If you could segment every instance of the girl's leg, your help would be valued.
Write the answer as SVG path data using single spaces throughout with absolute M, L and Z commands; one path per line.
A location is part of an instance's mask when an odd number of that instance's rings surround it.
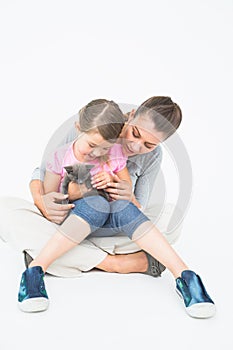
M 91 231 L 90 226 L 86 221 L 81 218 L 71 215 L 67 220 L 66 227 L 68 223 L 70 225 L 72 220 L 72 225 L 75 223 L 77 227 L 80 234 L 79 235 L 75 234 L 77 239 L 79 236 L 80 241 L 73 241 L 58 230 L 54 234 L 43 248 L 37 257 L 30 263 L 29 267 L 37 266 L 41 266 L 44 272 L 46 272 L 49 266 L 57 259 L 76 246 L 89 235 Z
M 46 271 L 49 265 L 58 258 L 81 242 L 92 232 L 104 225 L 109 215 L 109 204 L 102 196 L 92 196 L 74 202 L 75 206 L 68 217 L 57 229 L 53 236 L 52 236 L 36 258 L 31 262 L 30 267 L 37 266 L 41 266 L 44 272 Z
M 100 245 L 105 244 L 104 249 L 110 252 L 96 267 L 107 272 L 128 273 L 135 272 L 145 273 L 155 277 L 160 276 L 164 268 L 158 261 L 139 249 L 139 246 L 128 237 L 124 235 L 111 237 L 96 237 L 96 231 L 93 238 L 91 237 L 93 243 L 98 246 L 100 241 Z M 167 203 L 164 205 L 157 204 L 152 204 L 146 208 L 143 212 L 156 226 L 170 244 L 174 244 L 178 239 L 182 230 L 182 221 L 181 223 L 182 214 L 180 210 L 171 203 Z
M 145 254 L 141 252 L 140 254 L 136 253 L 141 249 L 127 237 L 123 236 L 118 237 L 114 237 L 96 238 L 92 240 L 85 240 L 57 259 L 47 268 L 47 272 L 53 275 L 61 277 L 76 277 L 81 275 L 82 271 L 89 271 L 95 267 L 99 268 L 105 271 L 122 273 L 135 272 L 145 272 L 148 268 L 148 260 Z M 20 252 L 26 250 L 29 255 L 34 259 L 38 256 L 42 249 L 53 235 L 58 225 L 53 223 L 45 218 L 33 203 L 16 197 L 0 197 L 0 211 L 2 215 L 0 223 L 0 238 Z M 110 246 L 109 254 L 105 253 L 109 250 L 105 248 Z
M 112 204 L 110 218 L 112 228 L 122 230 L 137 243 L 139 247 L 150 254 L 168 268 L 176 279 L 176 284 L 177 290 L 183 299 L 187 311 L 190 316 L 200 318 L 205 318 L 213 316 L 216 310 L 214 303 L 207 293 L 203 284 L 199 276 L 194 272 L 189 270 L 187 266 L 151 221 L 137 208 L 131 203 L 124 201 L 117 201 Z
M 175 278 L 179 277 L 181 272 L 187 268 L 187 266 L 178 255 L 162 234 L 156 227 L 136 206 L 129 202 L 124 200 L 119 200 L 111 203 L 111 211 L 109 221 L 112 228 L 117 232 L 117 230 L 122 231 L 129 237 L 142 249 L 159 261 L 171 271 Z
M 154 224 L 149 221 L 145 221 L 135 230 L 132 236 L 132 240 L 138 244 L 140 248 L 147 252 L 154 257 L 170 270 L 170 271 L 176 279 L 181 276 L 182 271 L 187 270 L 188 267 L 179 256 L 167 241 L 161 233 L 154 225 Z
M 94 196 L 76 201 L 74 210 L 72 209 L 71 214 L 59 228 L 47 243 L 40 253 L 31 263 L 29 268 L 25 270 L 22 276 L 20 286 L 18 297 L 18 304 L 21 310 L 27 312 L 45 311 L 48 307 L 48 297 L 43 280 L 45 271 L 52 262 L 67 252 L 78 244 L 88 235 L 99 227 L 103 226 L 109 215 L 109 203 L 102 197 L 98 196 Z

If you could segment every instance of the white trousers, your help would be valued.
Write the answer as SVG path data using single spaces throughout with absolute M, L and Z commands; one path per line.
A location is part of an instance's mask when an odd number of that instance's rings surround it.
M 11 197 L 2 197 L 0 200 L 0 211 L 1 215 L 0 226 L 0 238 L 5 242 L 9 244 L 19 251 L 26 251 L 34 258 L 38 255 L 40 251 L 52 235 L 55 233 L 57 225 L 47 220 L 41 213 L 35 205 L 28 201 L 22 199 Z M 62 277 L 76 277 L 81 275 L 82 271 L 88 271 L 92 269 L 104 260 L 108 254 L 126 254 L 140 251 L 139 247 L 127 237 L 123 235 L 118 235 L 114 237 L 95 237 L 86 239 L 80 244 L 73 248 L 55 261 L 48 269 L 48 273 Z M 171 232 L 166 231 L 174 209 L 173 204 L 168 204 L 164 206 L 161 216 L 156 221 L 156 226 L 164 235 L 170 244 L 174 244 L 180 235 L 182 226 L 181 224 Z M 160 209 L 158 205 L 152 205 L 143 212 L 154 222 Z

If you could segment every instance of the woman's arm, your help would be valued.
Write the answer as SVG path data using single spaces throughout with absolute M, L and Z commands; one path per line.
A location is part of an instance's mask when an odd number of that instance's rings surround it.
M 135 197 L 141 204 L 143 208 L 147 207 L 150 200 L 151 195 L 160 169 L 162 158 L 162 152 L 161 148 L 159 148 L 153 153 L 149 153 L 145 156 L 147 160 L 145 163 L 140 165 L 143 170 L 143 171 L 137 178 L 134 189 L 134 193 Z
M 41 212 L 42 210 L 42 197 L 44 194 L 44 189 L 43 182 L 40 180 L 33 179 L 30 183 L 29 185 L 31 193 L 33 198 L 34 204 L 38 207 Z
M 30 183 L 30 188 L 34 202 L 34 203 L 46 219 L 57 224 L 61 224 L 67 216 L 69 212 L 74 206 L 73 204 L 57 204 L 67 198 L 67 195 L 57 192 L 52 192 L 45 194 L 43 183 L 42 181 L 33 179 Z

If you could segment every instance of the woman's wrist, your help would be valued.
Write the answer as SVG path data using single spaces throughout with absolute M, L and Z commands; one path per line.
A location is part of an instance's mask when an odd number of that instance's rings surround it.
M 34 204 L 41 210 L 41 209 L 43 206 L 43 201 L 42 197 L 44 193 L 43 182 L 42 182 L 39 180 L 32 180 L 30 183 L 30 189 Z

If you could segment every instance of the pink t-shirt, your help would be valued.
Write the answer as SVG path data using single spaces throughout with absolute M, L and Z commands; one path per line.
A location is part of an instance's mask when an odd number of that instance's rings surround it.
M 46 170 L 61 176 L 61 179 L 59 189 L 61 192 L 61 186 L 64 178 L 66 174 L 64 167 L 80 163 L 76 158 L 73 151 L 73 145 L 75 141 L 65 145 L 59 148 L 55 151 L 47 162 L 46 166 Z M 112 175 L 116 173 L 125 168 L 127 160 L 127 157 L 123 153 L 121 144 L 114 144 L 110 149 L 107 154 L 108 158 L 108 163 L 100 164 L 99 160 L 97 159 L 92 160 L 85 164 L 93 164 L 95 165 L 90 172 L 92 176 L 102 171 L 105 171 Z

